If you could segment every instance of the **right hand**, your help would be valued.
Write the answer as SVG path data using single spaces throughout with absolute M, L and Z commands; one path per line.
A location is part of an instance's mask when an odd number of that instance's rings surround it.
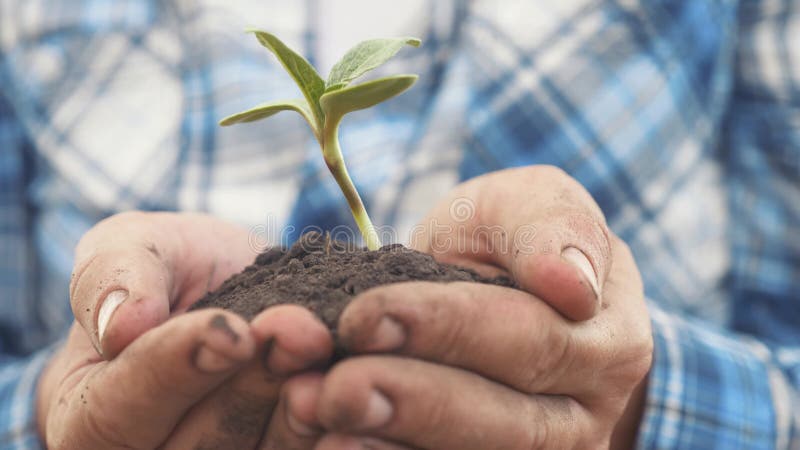
M 70 288 L 71 305 L 76 318 L 65 344 L 53 357 L 39 382 L 37 404 L 39 433 L 49 449 L 236 449 L 313 448 L 318 434 L 289 415 L 289 408 L 309 409 L 303 385 L 308 375 L 293 376 L 329 360 L 333 341 L 327 328 L 307 310 L 296 306 L 280 306 L 264 311 L 250 323 L 235 314 L 214 308 L 184 313 L 194 301 L 251 262 L 254 257 L 246 230 L 205 215 L 161 213 L 122 213 L 99 223 L 83 237 L 76 250 L 76 264 Z

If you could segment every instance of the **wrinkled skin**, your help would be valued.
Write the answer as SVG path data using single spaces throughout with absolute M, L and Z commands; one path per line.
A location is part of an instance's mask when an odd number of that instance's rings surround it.
M 607 229 L 602 212 L 581 185 L 556 168 L 536 166 L 487 174 L 455 187 L 433 210 L 412 238 L 412 245 L 442 261 L 470 266 L 485 273 L 503 273 L 513 277 L 522 290 L 467 283 L 440 284 L 413 282 L 384 286 L 362 293 L 344 310 L 338 330 L 343 343 L 355 355 L 323 373 L 315 370 L 331 357 L 331 335 L 309 312 L 293 305 L 270 308 L 250 323 L 220 310 L 184 312 L 189 303 L 252 260 L 245 231 L 208 217 L 195 215 L 127 213 L 104 221 L 86 235 L 79 246 L 71 299 L 78 323 L 40 381 L 40 430 L 52 448 L 101 448 L 450 449 L 631 448 L 642 410 L 646 374 L 651 363 L 652 341 L 638 270 L 628 247 Z M 96 313 L 107 293 L 122 287 L 129 293 L 99 338 Z M 453 205 L 468 205 L 468 215 L 460 215 Z M 187 244 L 199 240 L 207 244 L 201 250 Z

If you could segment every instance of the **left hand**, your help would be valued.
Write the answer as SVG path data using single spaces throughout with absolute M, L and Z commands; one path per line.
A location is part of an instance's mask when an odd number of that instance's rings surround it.
M 652 340 L 639 272 L 627 246 L 607 230 L 603 215 L 588 193 L 562 171 L 547 167 L 527 167 L 488 174 L 458 186 L 431 214 L 426 223 L 436 220 L 444 236 L 426 230 L 414 243 L 419 250 L 431 252 L 440 260 L 511 275 L 524 291 L 473 283 L 444 284 L 417 282 L 390 285 L 370 290 L 356 298 L 345 311 L 339 325 L 340 338 L 351 352 L 362 355 L 344 360 L 325 375 L 310 376 L 295 385 L 304 395 L 290 394 L 289 411 L 298 421 L 329 431 L 315 447 L 319 450 L 350 449 L 456 449 L 623 448 L 632 447 L 643 407 L 644 381 L 652 359 Z M 467 198 L 475 208 L 469 218 L 459 217 L 451 206 Z M 451 239 L 449 248 L 441 247 L 441 238 Z
M 298 396 L 302 401 L 303 389 L 292 389 L 292 396 L 284 395 L 284 387 L 296 383 L 292 376 L 327 362 L 334 347 L 328 329 L 309 311 L 294 305 L 282 305 L 262 311 L 250 323 L 230 312 L 212 308 L 183 313 L 196 299 L 251 262 L 255 255 L 249 243 L 247 230 L 204 214 L 126 212 L 107 219 L 93 227 L 82 239 L 76 250 L 76 264 L 69 295 L 76 320 L 67 339 L 49 362 L 37 385 L 37 423 L 41 439 L 50 448 L 79 450 L 133 448 L 186 449 L 213 448 L 236 449 L 313 448 L 317 435 L 297 435 L 288 420 L 286 404 Z

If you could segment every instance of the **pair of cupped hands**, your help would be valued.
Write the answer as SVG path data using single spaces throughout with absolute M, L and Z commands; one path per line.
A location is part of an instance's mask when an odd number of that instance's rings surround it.
M 429 215 L 414 242 L 418 250 L 430 252 L 441 261 L 469 266 L 485 273 L 504 273 L 514 278 L 521 290 L 482 284 L 409 282 L 374 288 L 356 297 L 343 313 L 338 329 L 340 341 L 353 356 L 327 368 L 334 345 L 328 329 L 306 309 L 291 305 L 268 308 L 250 322 L 218 308 L 186 312 L 188 306 L 255 259 L 246 230 L 205 215 L 161 213 L 123 213 L 99 223 L 79 242 L 70 294 L 76 321 L 62 347 L 54 355 L 39 382 L 38 407 L 39 430 L 49 449 L 271 449 L 290 450 L 399 449 L 475 450 L 628 448 L 632 445 L 643 409 L 646 374 L 651 364 L 652 340 L 638 269 L 626 245 L 606 229 L 604 215 L 588 193 L 574 180 L 556 168 L 536 166 L 486 174 L 455 187 Z M 464 221 L 453 214 L 453 204 L 468 198 L 475 211 Z M 508 236 L 503 246 L 489 240 L 489 236 Z

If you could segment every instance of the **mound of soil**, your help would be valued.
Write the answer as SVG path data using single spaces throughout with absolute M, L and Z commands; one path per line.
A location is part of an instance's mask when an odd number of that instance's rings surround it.
M 195 304 L 192 309 L 219 307 L 239 314 L 249 320 L 266 308 L 281 304 L 298 304 L 311 310 L 331 329 L 335 337 L 338 319 L 346 305 L 359 293 L 376 286 L 407 281 L 423 281 L 446 282 L 462 281 L 485 283 L 511 287 L 514 283 L 506 277 L 486 278 L 469 269 L 437 262 L 430 255 L 406 248 L 401 244 L 387 245 L 374 252 L 342 242 L 330 239 L 329 235 L 312 232 L 304 235 L 290 248 L 273 247 L 259 255 L 253 264 L 227 280 L 216 290 L 209 293 Z

